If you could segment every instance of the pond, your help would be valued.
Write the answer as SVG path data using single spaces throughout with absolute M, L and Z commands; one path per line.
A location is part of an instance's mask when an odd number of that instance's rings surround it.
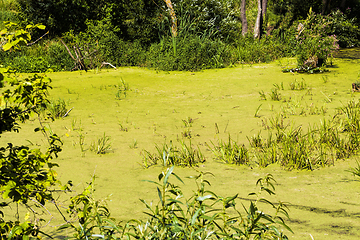
M 341 49 L 337 52 L 334 55 L 335 58 L 343 58 L 356 59 L 360 59 L 360 47 L 355 47 L 357 48 L 347 48 Z

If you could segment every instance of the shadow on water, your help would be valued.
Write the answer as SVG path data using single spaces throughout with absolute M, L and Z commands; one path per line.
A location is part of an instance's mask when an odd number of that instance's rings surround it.
M 337 52 L 334 55 L 335 58 L 339 58 L 356 59 L 360 59 L 360 47 L 355 47 L 357 48 L 347 48 L 341 49 Z

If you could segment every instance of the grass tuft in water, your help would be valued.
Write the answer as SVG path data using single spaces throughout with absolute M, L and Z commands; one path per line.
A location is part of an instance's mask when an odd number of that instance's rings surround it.
M 110 137 L 108 136 L 104 133 L 105 134 L 101 137 L 97 139 L 97 141 L 92 142 L 90 146 L 90 150 L 96 153 L 97 154 L 105 154 L 112 150 L 111 149 Z

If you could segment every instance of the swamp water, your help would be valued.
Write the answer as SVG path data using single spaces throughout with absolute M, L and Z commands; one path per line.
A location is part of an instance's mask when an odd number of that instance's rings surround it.
M 158 201 L 156 189 L 153 185 L 141 180 L 155 180 L 162 169 L 159 165 L 144 170 L 142 163 L 142 150 L 155 152 L 155 146 L 171 140 L 175 143 L 183 137 L 182 133 L 186 130 L 191 130 L 191 141 L 193 145 L 198 145 L 207 160 L 194 169 L 214 173 L 215 177 L 208 180 L 213 184 L 208 188 L 221 196 L 231 196 L 239 193 L 238 209 L 242 209 L 241 202 L 248 206 L 248 193 L 256 191 L 255 181 L 267 173 L 271 173 L 277 181 L 275 197 L 267 199 L 288 202 L 290 219 L 287 223 L 295 233 L 285 232 L 292 239 L 360 239 L 360 182 L 346 170 L 355 166 L 355 158 L 335 161 L 334 166 L 317 169 L 313 171 L 286 170 L 274 164 L 262 169 L 256 166 L 256 159 L 252 160 L 251 166 L 236 166 L 224 164 L 215 160 L 207 145 L 220 140 L 226 141 L 230 133 L 232 140 L 249 145 L 247 138 L 260 133 L 266 138 L 267 132 L 263 126 L 263 122 L 280 113 L 286 115 L 284 122 L 305 128 L 331 118 L 337 112 L 336 108 L 341 107 L 352 99 L 359 100 L 359 93 L 351 93 L 351 83 L 359 79 L 360 73 L 360 59 L 335 59 L 329 72 L 322 74 L 294 74 L 281 72 L 281 67 L 294 64 L 295 59 L 283 59 L 269 64 L 244 65 L 232 68 L 205 71 L 193 73 L 185 72 L 158 72 L 141 68 L 120 68 L 116 70 L 107 70 L 84 72 L 50 73 L 49 77 L 53 80 L 51 94 L 52 99 L 64 99 L 72 110 L 66 118 L 47 123 L 48 127 L 61 136 L 64 143 L 63 151 L 55 161 L 60 165 L 57 171 L 62 182 L 72 179 L 78 192 L 90 181 L 93 174 L 97 175 L 95 196 L 101 198 L 111 194 L 109 205 L 113 217 L 120 221 L 126 221 L 133 218 L 145 219 L 143 212 L 146 208 L 138 199 Z M 34 133 L 32 129 L 38 126 L 37 121 L 28 121 L 23 127 L 19 134 L 2 134 L 1 143 L 10 141 L 22 144 L 45 145 L 45 140 L 40 133 Z M 91 143 L 105 134 L 110 137 L 112 150 L 104 155 L 97 155 L 89 150 Z M 182 189 L 188 197 L 196 187 L 192 180 L 184 177 L 197 174 L 193 168 L 178 168 L 174 171 L 186 181 Z M 263 91 L 267 97 L 275 85 L 283 86 L 285 90 L 280 90 L 281 101 L 261 100 L 258 92 Z M 294 80 L 306 82 L 306 89 L 301 91 L 291 91 L 289 86 Z M 126 96 L 119 93 L 119 88 L 123 82 L 128 84 L 130 90 L 126 92 Z M 55 226 L 61 223 L 61 216 L 55 215 L 50 225 Z M 79 132 L 84 135 L 84 153 L 80 147 Z M 184 124 L 184 120 L 193 119 L 193 124 L 189 129 Z M 309 114 L 314 108 L 327 110 L 316 114 Z

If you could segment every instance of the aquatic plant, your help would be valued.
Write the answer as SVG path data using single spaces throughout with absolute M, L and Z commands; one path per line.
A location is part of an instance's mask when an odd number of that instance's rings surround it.
M 250 161 L 248 149 L 246 148 L 244 144 L 239 145 L 234 141 L 231 138 L 229 134 L 228 141 L 229 142 L 225 142 L 221 140 L 220 139 L 217 145 L 215 145 L 212 141 L 212 147 L 208 146 L 215 156 L 215 159 L 225 163 L 239 165 L 244 165 L 249 164 L 249 159 Z
M 178 139 L 180 146 L 173 145 L 172 141 L 169 142 L 169 144 L 165 143 L 161 146 L 156 145 L 157 153 L 151 153 L 144 149 L 142 153 L 143 157 L 143 161 L 142 166 L 145 168 L 155 165 L 157 165 L 160 161 L 163 166 L 171 166 L 171 165 L 187 167 L 197 166 L 199 163 L 203 163 L 206 160 L 201 151 L 199 147 L 195 148 L 191 145 L 191 140 L 190 138 L 188 144 L 184 141 Z
M 105 131 L 103 135 L 103 136 L 98 138 L 97 140 L 92 142 L 90 146 L 90 150 L 96 153 L 97 154 L 104 154 L 110 151 L 111 150 L 111 146 L 110 137 L 105 134 Z

